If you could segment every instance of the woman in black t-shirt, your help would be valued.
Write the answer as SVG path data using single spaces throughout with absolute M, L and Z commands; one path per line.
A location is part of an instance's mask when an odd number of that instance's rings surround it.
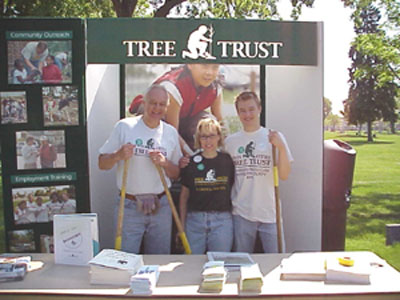
M 195 147 L 202 151 L 191 157 L 189 163 L 181 172 L 181 179 L 182 187 L 180 195 L 180 215 L 182 219 L 190 246 L 193 254 L 203 254 L 207 251 L 222 251 L 227 252 L 231 251 L 233 240 L 233 228 L 231 210 L 232 207 L 230 194 L 234 179 L 234 164 L 229 154 L 221 152 L 218 149 L 222 147 L 223 139 L 220 125 L 216 120 L 208 118 L 200 121 L 197 127 L 195 138 Z

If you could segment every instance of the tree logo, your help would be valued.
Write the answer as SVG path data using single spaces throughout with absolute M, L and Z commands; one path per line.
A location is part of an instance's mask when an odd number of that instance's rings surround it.
M 216 174 L 214 169 L 210 169 L 207 173 L 206 176 L 205 181 L 216 181 L 215 174 Z
M 196 59 L 200 58 L 209 59 L 216 59 L 216 57 L 212 55 L 212 46 L 214 30 L 211 24 L 208 28 L 206 25 L 202 24 L 197 29 L 190 33 L 187 44 L 187 49 L 182 51 L 182 58 L 187 58 Z

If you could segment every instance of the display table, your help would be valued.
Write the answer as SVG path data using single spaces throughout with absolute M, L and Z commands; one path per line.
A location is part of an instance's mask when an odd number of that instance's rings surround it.
M 391 299 L 400 299 L 400 273 L 384 262 L 374 254 L 370 252 L 351 252 L 351 256 L 355 258 L 362 257 L 378 262 L 381 266 L 375 268 L 371 276 L 371 285 L 326 284 L 321 281 L 280 281 L 280 263 L 282 259 L 291 255 L 289 254 L 255 254 L 251 256 L 259 265 L 264 276 L 264 285 L 261 293 L 244 294 L 238 291 L 239 272 L 230 272 L 227 283 L 221 293 L 199 293 L 198 288 L 201 281 L 201 270 L 203 265 L 207 260 L 206 255 L 144 255 L 144 264 L 159 264 L 161 273 L 157 287 L 152 297 L 175 299 L 179 298 L 190 299 L 206 297 L 229 299 L 235 298 L 302 299 Z M 58 299 L 111 299 L 132 297 L 129 288 L 117 288 L 112 286 L 90 285 L 89 280 L 89 267 L 83 266 L 55 265 L 53 254 L 32 254 L 33 260 L 42 260 L 45 264 L 42 269 L 28 273 L 23 281 L 0 283 L 0 299 L 54 299 L 56 295 Z M 315 253 L 316 256 L 325 255 L 332 255 L 332 253 Z M 149 298 L 147 297 L 134 297 L 139 298 Z

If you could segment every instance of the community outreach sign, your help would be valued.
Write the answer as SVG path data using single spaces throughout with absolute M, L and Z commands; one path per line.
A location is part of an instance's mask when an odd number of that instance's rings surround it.
M 196 61 L 212 63 L 238 63 L 268 65 L 317 65 L 317 22 L 288 22 L 244 20 L 215 20 L 211 19 L 195 20 L 173 19 L 130 19 L 87 19 L 87 45 L 88 63 L 115 63 L 119 64 L 140 63 L 190 63 Z

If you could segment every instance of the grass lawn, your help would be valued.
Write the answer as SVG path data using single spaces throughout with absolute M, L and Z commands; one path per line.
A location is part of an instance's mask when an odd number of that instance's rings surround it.
M 337 133 L 325 132 L 325 139 L 338 139 L 346 142 L 352 145 L 357 151 L 353 184 L 351 203 L 347 213 L 346 248 L 347 251 L 358 250 L 368 250 L 373 252 L 383 258 L 398 270 L 400 270 L 400 242 L 390 246 L 386 246 L 386 224 L 400 223 L 400 134 L 393 135 L 376 133 L 376 137 L 372 143 L 368 143 L 366 136 L 356 136 L 356 132 Z

